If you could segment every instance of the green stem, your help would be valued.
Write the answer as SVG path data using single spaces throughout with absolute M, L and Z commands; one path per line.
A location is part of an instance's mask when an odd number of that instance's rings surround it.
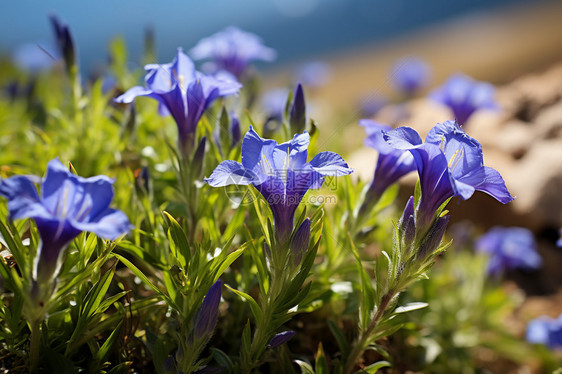
M 31 324 L 31 331 L 30 354 L 30 373 L 36 372 L 38 365 L 39 361 L 40 349 L 40 345 L 41 329 L 40 331 L 41 319 L 34 319 Z
M 343 373 L 347 374 L 351 373 L 357 362 L 370 343 L 370 336 L 377 326 L 395 294 L 394 290 L 389 290 L 382 298 L 378 309 L 367 329 L 361 332 L 350 353 L 346 361 Z
M 272 330 L 272 321 L 275 308 L 275 303 L 280 291 L 284 288 L 285 278 L 279 268 L 275 268 L 272 275 L 271 284 L 263 310 L 262 318 L 258 322 L 250 349 L 249 360 L 248 362 L 242 362 L 242 373 L 250 373 L 258 364 L 261 360 L 264 353 L 267 347 L 267 343 L 272 339 L 271 332 L 276 330 L 276 326 Z

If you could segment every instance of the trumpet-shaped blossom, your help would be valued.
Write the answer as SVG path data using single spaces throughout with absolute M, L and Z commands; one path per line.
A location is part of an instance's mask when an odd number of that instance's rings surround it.
M 449 78 L 445 84 L 430 94 L 430 98 L 445 105 L 450 108 L 454 115 L 456 120 L 461 126 L 464 125 L 471 115 L 479 109 L 497 109 L 497 105 L 494 99 L 495 91 L 493 86 L 489 83 L 477 81 L 468 76 L 461 74 L 455 74 Z
M 216 71 L 223 70 L 228 71 L 239 79 L 243 74 L 250 62 L 254 60 L 272 61 L 276 58 L 276 54 L 275 50 L 265 46 L 261 38 L 252 33 L 246 32 L 236 27 L 231 26 L 224 29 L 211 36 L 201 39 L 196 46 L 191 49 L 188 53 L 196 60 L 212 60 Z
M 513 200 L 499 172 L 483 165 L 483 156 L 481 144 L 466 134 L 455 121 L 447 121 L 436 125 L 430 130 L 424 143 L 419 135 L 414 129 L 407 127 L 402 127 L 385 132 L 384 137 L 386 141 L 396 149 L 409 150 L 414 157 L 420 178 L 421 196 L 417 216 L 422 222 L 418 222 L 423 228 L 432 221 L 437 210 L 448 198 L 458 196 L 465 200 L 471 197 L 476 190 L 485 192 L 504 204 Z
M 326 176 L 339 176 L 349 174 L 353 171 L 338 154 L 331 152 L 322 152 L 315 156 L 311 161 L 307 163 L 307 150 L 310 140 L 309 133 L 298 134 L 290 141 L 280 144 L 274 140 L 260 138 L 251 126 L 242 143 L 242 163 L 229 160 L 221 162 L 206 181 L 210 186 L 217 187 L 234 184 L 241 185 L 254 185 L 267 201 L 271 207 L 277 232 L 282 241 L 287 240 L 292 231 L 295 211 L 306 192 L 310 189 L 320 188 Z
M 537 252 L 537 246 L 533 235 L 531 231 L 527 229 L 519 227 L 494 227 L 489 231 L 478 239 L 475 246 L 476 250 L 480 252 L 487 253 L 490 257 L 488 265 L 488 273 L 492 275 L 496 275 L 501 273 L 506 270 L 519 268 L 526 269 L 536 269 L 540 267 L 542 263 L 542 259 Z
M 401 59 L 396 62 L 392 69 L 392 81 L 397 90 L 406 95 L 410 96 L 415 94 L 429 83 L 430 75 L 430 67 L 425 61 L 419 58 L 411 57 Z
M 34 218 L 41 238 L 41 242 L 35 262 L 34 277 L 38 282 L 50 280 L 59 271 L 61 253 L 71 241 L 82 231 L 92 232 L 103 238 L 113 240 L 126 233 L 130 227 L 129 221 L 126 215 L 121 211 L 109 208 L 113 195 L 113 181 L 106 176 L 102 175 L 89 178 L 83 178 L 70 173 L 58 159 L 54 159 L 49 162 L 46 175 L 41 184 L 41 197 L 32 181 L 27 176 L 15 176 L 0 181 L 0 195 L 8 198 L 8 207 L 11 219 Z
M 359 120 L 359 124 L 364 127 L 368 137 L 365 141 L 365 145 L 377 150 L 379 154 L 373 180 L 369 188 L 369 192 L 375 200 L 379 198 L 386 189 L 391 185 L 395 183 L 404 175 L 416 169 L 413 157 L 411 153 L 405 150 L 393 148 L 383 139 L 383 131 L 390 131 L 392 127 L 367 119 Z
M 131 103 L 137 96 L 145 96 L 153 98 L 159 102 L 159 111 L 161 115 L 172 115 L 178 127 L 179 143 L 182 148 L 192 146 L 195 131 L 198 123 L 204 112 L 212 102 L 220 97 L 237 94 L 242 85 L 236 81 L 225 76 L 214 77 L 205 75 L 195 70 L 194 64 L 190 58 L 183 53 L 182 49 L 178 48 L 176 58 L 170 64 L 150 64 L 145 66 L 145 87 L 139 86 L 132 87 L 126 92 L 115 99 L 116 102 L 125 103 Z
M 543 344 L 553 349 L 557 349 L 562 348 L 562 314 L 555 319 L 549 317 L 543 316 L 530 321 L 527 327 L 526 340 L 531 343 Z

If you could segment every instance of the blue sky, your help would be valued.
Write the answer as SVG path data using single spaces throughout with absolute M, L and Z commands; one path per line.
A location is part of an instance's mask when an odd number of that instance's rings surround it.
M 77 42 L 82 63 L 87 67 L 106 61 L 108 42 L 116 35 L 124 36 L 133 58 L 140 56 L 144 29 L 150 25 L 155 29 L 158 58 L 162 61 L 171 60 L 177 46 L 182 46 L 187 50 L 201 38 L 229 25 L 235 25 L 261 35 L 268 45 L 278 50 L 280 63 L 296 58 L 302 59 L 315 54 L 329 52 L 361 43 L 373 42 L 464 13 L 477 11 L 494 6 L 523 1 L 519 0 L 481 0 L 461 1 L 439 0 L 207 0 L 168 0 L 150 1 L 140 0 L 54 1 L 21 0 L 5 3 L 0 14 L 0 50 L 7 51 L 22 43 L 47 42 L 53 39 L 47 15 L 53 11 L 69 24 Z

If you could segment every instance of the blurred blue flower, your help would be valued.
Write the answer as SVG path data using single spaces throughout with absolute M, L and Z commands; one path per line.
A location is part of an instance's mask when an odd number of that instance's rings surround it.
M 540 317 L 530 321 L 527 327 L 526 338 L 528 342 L 545 345 L 552 349 L 562 348 L 562 314 L 555 319 L 545 316 Z
M 271 207 L 277 232 L 281 242 L 287 241 L 292 231 L 295 211 L 306 192 L 310 189 L 320 188 L 326 176 L 339 176 L 349 174 L 353 171 L 338 154 L 331 152 L 322 152 L 315 156 L 311 161 L 307 162 L 307 150 L 310 140 L 309 133 L 298 134 L 290 141 L 280 144 L 274 140 L 260 138 L 251 126 L 242 143 L 242 163 L 229 160 L 221 162 L 215 169 L 209 178 L 204 179 L 208 184 L 214 187 L 224 186 L 233 184 L 242 185 L 252 184 L 264 197 Z
M 194 134 L 198 123 L 204 112 L 214 100 L 220 97 L 237 94 L 242 85 L 236 81 L 217 77 L 208 76 L 196 71 L 193 62 L 183 53 L 182 49 L 178 47 L 176 58 L 169 64 L 150 64 L 145 66 L 146 73 L 145 80 L 146 87 L 138 86 L 133 87 L 123 94 L 115 99 L 116 102 L 125 103 L 130 103 L 138 96 L 147 96 L 159 101 L 159 111 L 161 115 L 172 115 L 178 127 L 179 137 L 179 145 L 182 150 L 189 149 L 193 146 Z
M 200 339 L 206 335 L 211 334 L 216 326 L 218 313 L 222 291 L 222 282 L 220 279 L 211 286 L 204 299 L 194 318 L 195 334 L 195 338 Z
M 384 133 L 385 140 L 396 149 L 409 150 L 414 157 L 420 178 L 421 192 L 421 198 L 418 208 L 416 225 L 425 227 L 431 223 L 438 208 L 450 197 L 458 196 L 465 200 L 471 197 L 476 190 L 485 192 L 504 204 L 514 199 L 508 191 L 500 174 L 492 168 L 483 166 L 483 155 L 480 143 L 466 134 L 454 120 L 438 124 L 429 131 L 424 144 L 419 134 L 413 129 L 408 127 L 401 127 Z
M 111 179 L 103 175 L 87 178 L 83 178 L 70 173 L 57 158 L 49 162 L 46 175 L 41 184 L 41 197 L 39 197 L 35 185 L 27 176 L 17 176 L 0 180 L 0 195 L 8 198 L 8 207 L 11 219 L 34 218 L 41 238 L 34 270 L 34 279 L 39 282 L 48 281 L 59 271 L 61 254 L 68 244 L 82 231 L 92 232 L 103 238 L 113 240 L 126 233 L 130 228 L 129 220 L 125 214 L 121 211 L 109 208 L 114 193 Z
M 476 241 L 475 247 L 478 252 L 487 253 L 490 257 L 488 265 L 488 273 L 491 275 L 497 275 L 502 273 L 507 270 L 515 269 L 519 268 L 524 269 L 538 269 L 542 264 L 542 260 L 540 256 L 537 252 L 537 246 L 533 235 L 531 231 L 527 229 L 519 227 L 494 227 Z
M 306 86 L 314 88 L 318 88 L 323 86 L 327 84 L 331 77 L 331 70 L 330 66 L 326 63 L 321 61 L 314 61 L 303 64 L 297 69 L 296 76 L 296 81 L 301 83 Z
M 50 51 L 53 48 L 49 48 L 32 43 L 22 44 L 15 49 L 12 54 L 12 60 L 17 66 L 29 72 L 34 73 L 49 69 L 53 66 L 57 58 L 57 54 Z
M 246 32 L 234 26 L 230 26 L 223 30 L 218 32 L 211 36 L 201 39 L 196 46 L 191 49 L 188 53 L 196 60 L 211 59 L 215 66 L 215 71 L 224 70 L 229 72 L 240 79 L 250 62 L 254 60 L 273 61 L 276 57 L 276 52 L 272 49 L 264 45 L 262 39 L 253 33 Z
M 358 123 L 364 127 L 368 137 L 365 141 L 365 145 L 377 150 L 379 154 L 373 180 L 370 185 L 367 194 L 373 199 L 378 200 L 384 191 L 391 185 L 397 182 L 404 175 L 416 169 L 413 157 L 411 153 L 405 150 L 397 149 L 388 144 L 383 137 L 383 131 L 391 131 L 391 127 L 369 119 L 362 119 Z
M 388 103 L 386 99 L 377 93 L 373 92 L 373 93 L 366 94 L 358 100 L 359 111 L 361 117 L 373 117 Z
M 559 238 L 556 243 L 556 244 L 558 247 L 562 247 L 562 229 L 560 229 L 559 232 L 560 237 Z
M 479 82 L 463 74 L 455 74 L 449 78 L 445 84 L 430 94 L 430 98 L 449 107 L 453 113 L 457 122 L 461 125 L 464 125 L 471 115 L 479 109 L 497 109 L 498 107 L 494 99 L 495 92 L 494 88 L 491 84 L 484 82 Z
M 422 59 L 414 57 L 410 57 L 406 58 L 402 58 L 395 63 L 392 69 L 392 81 L 397 90 L 403 94 L 409 96 L 416 94 L 420 90 L 428 85 L 430 78 L 431 70 L 428 64 Z
M 278 88 L 266 92 L 262 97 L 262 107 L 266 115 L 268 120 L 273 120 L 282 121 L 283 119 L 289 93 L 289 90 L 284 88 Z

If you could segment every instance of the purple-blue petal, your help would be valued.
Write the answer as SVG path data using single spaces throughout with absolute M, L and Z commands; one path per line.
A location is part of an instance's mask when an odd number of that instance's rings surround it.
M 256 179 L 256 175 L 250 170 L 246 169 L 238 162 L 229 160 L 225 160 L 216 167 L 209 178 L 205 178 L 205 182 L 214 187 L 220 187 L 234 184 L 239 185 L 247 185 L 253 183 Z
M 348 166 L 348 165 L 339 154 L 329 151 L 318 153 L 310 162 L 311 167 L 312 166 L 315 171 L 324 176 L 340 176 L 347 175 L 353 172 L 353 169 Z
M 40 200 L 35 186 L 27 176 L 14 176 L 13 177 L 0 180 L 0 195 L 8 199 L 8 211 L 9 209 L 11 219 L 20 219 L 39 216 L 42 217 L 47 217 L 51 215 L 43 205 Z
M 134 86 L 121 95 L 115 98 L 114 101 L 120 103 L 129 103 L 133 102 L 136 97 L 141 96 L 148 96 L 153 92 L 149 89 L 145 88 L 141 86 Z
M 390 145 L 396 149 L 409 150 L 413 148 L 422 144 L 423 142 L 421 138 L 417 132 L 413 129 L 409 127 L 400 127 L 389 131 L 383 132 L 383 137 Z
M 273 150 L 277 144 L 274 140 L 261 138 L 250 125 L 250 128 L 243 139 L 242 148 L 242 164 L 244 168 L 266 176 L 274 175 L 273 170 L 274 165 L 273 160 Z
M 126 214 L 119 210 L 109 208 L 90 218 L 90 221 L 78 221 L 70 219 L 72 226 L 82 231 L 92 232 L 104 239 L 114 240 L 128 232 L 132 227 Z
M 515 198 L 508 191 L 504 181 L 499 172 L 492 168 L 488 167 L 483 167 L 485 172 L 484 179 L 476 186 L 476 190 L 484 192 L 490 195 L 500 202 L 505 204 L 513 200 Z

